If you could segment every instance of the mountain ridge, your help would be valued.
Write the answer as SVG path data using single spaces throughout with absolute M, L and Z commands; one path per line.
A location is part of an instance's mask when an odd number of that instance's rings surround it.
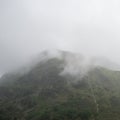
M 53 56 L 48 59 L 36 62 L 27 72 L 20 74 L 22 73 L 18 71 L 12 74 L 5 75 L 1 78 L 0 89 L 0 120 L 62 120 L 60 119 L 67 120 L 108 120 L 116 120 L 120 119 L 120 87 L 119 89 L 120 83 L 120 72 L 112 70 L 97 66 L 93 67 L 83 75 L 81 73 L 81 67 L 79 70 L 82 61 L 84 63 L 84 58 L 80 56 L 77 56 L 73 53 L 65 52 L 61 52 L 62 56 L 59 57 L 54 54 Z M 78 72 L 77 74 L 72 73 L 76 68 Z M 84 64 L 82 68 L 83 70 Z

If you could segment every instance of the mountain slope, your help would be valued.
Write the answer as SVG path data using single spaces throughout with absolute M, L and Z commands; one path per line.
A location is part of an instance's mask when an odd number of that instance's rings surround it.
M 99 67 L 93 67 L 88 71 L 83 65 L 78 63 L 83 63 L 84 59 L 80 56 L 76 56 L 75 54 L 67 52 L 60 51 L 60 56 L 55 56 L 43 59 L 30 67 L 29 71 L 21 73 L 22 72 L 17 72 L 4 75 L 1 79 L 0 88 L 0 120 L 116 120 L 120 119 L 120 71 L 115 71 L 109 70 L 105 68 Z M 77 69 L 77 72 L 73 71 Z

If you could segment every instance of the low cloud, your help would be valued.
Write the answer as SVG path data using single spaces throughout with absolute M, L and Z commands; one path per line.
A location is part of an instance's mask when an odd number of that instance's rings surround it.
M 53 0 L 46 0 L 42 1 L 36 0 L 14 0 L 8 1 L 10 0 L 0 1 L 0 72 L 1 74 L 12 70 L 17 68 L 26 63 L 34 56 L 46 49 L 57 49 L 66 50 L 74 52 L 78 52 L 86 55 L 87 56 L 104 56 L 111 60 L 116 62 L 116 63 L 120 64 L 120 55 L 119 57 L 120 49 L 119 45 L 120 33 L 119 35 L 120 27 L 120 23 L 119 25 L 120 17 L 119 18 L 120 10 L 119 6 L 120 2 L 117 0 L 105 0 L 107 1 L 101 0 L 102 1 L 94 0 L 89 1 L 75 0 L 63 0 L 59 1 Z

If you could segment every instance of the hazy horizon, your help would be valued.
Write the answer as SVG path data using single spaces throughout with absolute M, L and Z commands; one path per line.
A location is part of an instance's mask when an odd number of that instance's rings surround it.
M 119 64 L 120 64 L 120 55 L 119 57 L 120 49 L 119 45 L 120 43 L 120 1 L 116 0 L 86 0 L 85 1 L 79 0 L 43 0 L 45 1 L 39 0 L 1 0 L 0 3 L 0 73 L 5 73 L 3 72 L 9 71 L 20 66 L 25 63 L 35 55 L 39 54 L 42 51 L 48 49 L 58 49 L 76 52 L 88 56 L 102 56 L 107 58 Z

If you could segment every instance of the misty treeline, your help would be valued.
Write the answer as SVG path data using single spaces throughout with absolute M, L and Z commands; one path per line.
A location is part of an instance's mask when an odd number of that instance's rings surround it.
M 106 119 L 113 120 L 118 120 L 120 117 L 120 79 L 119 81 L 120 76 L 120 72 L 98 66 L 96 67 L 92 67 L 83 76 L 81 73 L 81 69 L 77 69 L 77 74 L 71 72 L 78 62 L 76 61 L 76 64 L 69 64 L 76 60 L 76 55 L 72 53 L 62 51 L 62 58 L 55 55 L 51 57 L 47 57 L 41 60 L 37 60 L 37 62 L 30 66 L 28 71 L 23 72 L 23 69 L 19 71 L 6 74 L 1 78 L 0 83 L 0 120 L 62 120 L 60 119 L 67 120 L 108 120 Z M 72 68 L 67 73 L 66 68 Z M 42 59 L 43 55 L 47 55 L 42 53 Z M 67 59 L 70 58 L 70 61 Z M 67 65 L 73 66 L 71 67 Z M 64 70 L 64 75 L 63 73 Z

